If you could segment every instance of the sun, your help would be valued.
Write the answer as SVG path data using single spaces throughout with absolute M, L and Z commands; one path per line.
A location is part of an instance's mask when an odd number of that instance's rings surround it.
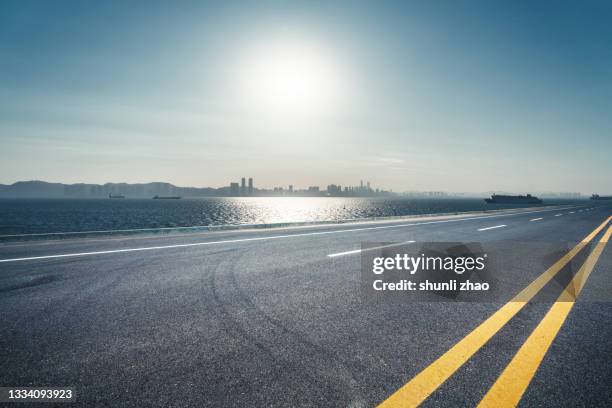
M 330 56 L 319 47 L 299 42 L 278 42 L 280 43 L 261 45 L 250 52 L 243 62 L 240 89 L 242 100 L 248 110 L 260 114 L 269 114 L 289 116 L 307 116 L 332 112 L 340 101 L 342 78 L 337 65 Z

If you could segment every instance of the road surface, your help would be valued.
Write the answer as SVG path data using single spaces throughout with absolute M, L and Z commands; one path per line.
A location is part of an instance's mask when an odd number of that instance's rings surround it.
M 542 208 L 509 213 L 464 215 L 274 229 L 175 234 L 102 235 L 84 238 L 70 237 L 20 241 L 6 240 L 0 246 L 0 386 L 73 386 L 77 393 L 77 406 L 229 406 L 242 407 L 265 406 L 361 407 L 378 406 L 467 406 L 501 404 L 509 395 L 496 396 L 494 384 L 511 375 L 520 406 L 546 407 L 611 406 L 612 400 L 612 304 L 605 298 L 611 285 L 612 248 L 601 245 L 599 257 L 591 256 L 605 236 L 612 206 L 587 203 L 578 207 Z M 491 243 L 489 256 L 507 259 L 502 279 L 512 288 L 526 288 L 556 265 L 558 274 L 546 281 L 541 294 L 537 293 L 509 315 L 501 316 L 516 293 L 496 302 L 370 302 L 360 293 L 360 250 L 362 242 L 407 242 L 443 241 Z M 557 296 L 583 265 L 592 264 L 583 291 L 575 304 L 571 303 L 560 322 L 547 315 Z M 529 337 L 540 326 L 553 338 L 538 362 L 538 339 Z M 590 235 L 591 243 L 575 250 L 566 266 L 559 264 L 568 251 Z M 519 362 L 525 352 L 532 367 L 533 374 Z M 467 354 L 457 358 L 456 347 L 467 347 Z M 484 341 L 474 338 L 485 329 L 490 331 Z

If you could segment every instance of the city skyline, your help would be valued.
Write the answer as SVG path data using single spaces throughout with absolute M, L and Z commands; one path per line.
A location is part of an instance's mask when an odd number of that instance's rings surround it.
M 359 185 L 343 186 L 331 183 L 326 186 L 296 186 L 292 185 L 282 186 L 269 186 L 259 187 L 255 186 L 253 178 L 249 178 L 249 186 L 245 185 L 243 190 L 240 182 L 230 182 L 229 185 L 217 187 L 205 186 L 183 186 L 162 182 L 140 183 L 106 183 L 102 184 L 80 183 L 71 184 L 53 183 L 38 180 L 22 181 L 7 185 L 0 183 L 0 197 L 102 197 L 106 198 L 115 195 L 137 197 L 159 195 L 183 195 L 187 197 L 335 197 L 378 197 L 391 196 L 439 198 L 452 197 L 485 197 L 491 194 L 530 194 L 548 198 L 586 198 L 596 193 L 585 193 L 566 191 L 506 191 L 502 190 L 480 191 L 471 191 L 407 190 L 403 191 L 385 190 L 374 186 L 368 181 L 364 184 L 362 179 Z
M 146 182 L 161 180 L 178 185 L 222 186 L 246 173 L 268 186 L 348 184 L 366 174 L 381 189 L 449 191 L 578 191 L 584 194 L 610 191 L 612 123 L 607 107 L 612 104 L 612 90 L 609 86 L 612 58 L 608 52 L 612 6 L 605 3 L 506 3 L 474 2 L 471 7 L 450 2 L 424 4 L 388 1 L 379 4 L 335 2 L 233 4 L 195 3 L 182 6 L 167 2 L 129 3 L 28 2 L 0 3 L 0 183 L 9 184 L 21 180 L 45 179 L 67 183 Z
M 364 185 L 364 179 L 360 180 L 359 185 L 349 185 L 329 184 L 324 188 L 318 185 L 308 185 L 308 187 L 300 188 L 291 184 L 285 186 L 263 187 L 256 188 L 252 177 L 248 177 L 248 187 L 246 183 L 246 177 L 241 177 L 240 182 L 230 181 L 228 190 L 229 196 L 238 197 L 242 196 L 244 197 L 261 195 L 262 194 L 284 196 L 318 196 L 322 195 L 336 197 L 353 197 L 358 196 L 362 197 L 371 196 L 381 196 L 393 194 L 393 190 L 385 190 L 380 188 L 372 187 L 368 179 Z M 217 190 L 225 189 L 225 187 L 221 187 Z

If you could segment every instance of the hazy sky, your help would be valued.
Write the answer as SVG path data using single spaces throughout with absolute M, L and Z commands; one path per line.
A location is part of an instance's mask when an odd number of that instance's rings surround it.
M 396 190 L 509 191 L 570 191 L 612 193 L 612 2 L 512 1 L 335 2 L 325 1 L 166 2 L 22 1 L 0 1 L 0 184 L 32 179 L 65 182 L 133 182 L 166 181 L 179 185 L 222 186 L 243 176 L 255 177 L 255 186 L 357 184 L 361 178 L 377 186 Z

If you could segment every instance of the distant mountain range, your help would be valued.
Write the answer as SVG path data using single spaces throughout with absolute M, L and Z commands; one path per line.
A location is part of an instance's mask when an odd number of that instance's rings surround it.
M 0 184 L 0 197 L 7 198 L 101 198 L 111 195 L 123 195 L 128 198 L 150 198 L 156 195 L 161 196 L 179 196 L 188 197 L 221 196 L 228 195 L 228 187 L 217 188 L 209 188 L 181 187 L 175 186 L 169 183 L 157 182 L 138 184 L 119 183 L 93 184 L 72 184 L 52 183 L 41 181 L 22 181 L 9 185 Z

